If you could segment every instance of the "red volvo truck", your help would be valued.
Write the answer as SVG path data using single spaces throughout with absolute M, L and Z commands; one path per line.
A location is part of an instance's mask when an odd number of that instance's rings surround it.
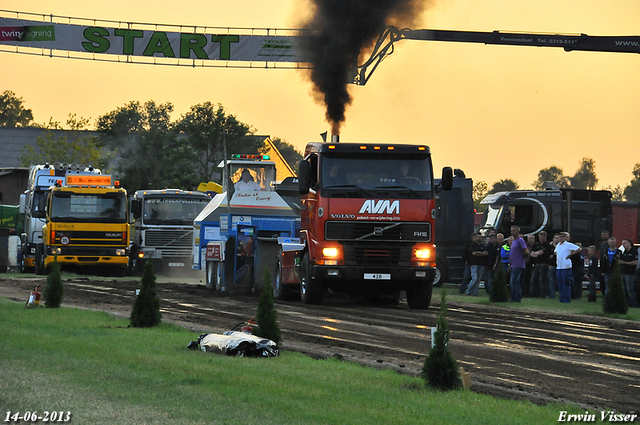
M 281 242 L 281 251 L 275 273 L 274 294 L 278 299 L 286 299 L 299 289 L 302 302 L 309 304 L 321 304 L 327 290 L 364 295 L 368 297 L 388 296 L 397 300 L 401 291 L 406 291 L 409 308 L 423 309 L 429 307 L 436 268 L 436 256 L 434 240 L 436 210 L 435 193 L 440 190 L 450 190 L 452 183 L 452 169 L 445 166 L 440 184 L 434 182 L 430 150 L 428 145 L 329 143 L 309 143 L 306 148 L 305 157 L 299 164 L 299 190 L 302 194 L 300 241 L 288 239 Z

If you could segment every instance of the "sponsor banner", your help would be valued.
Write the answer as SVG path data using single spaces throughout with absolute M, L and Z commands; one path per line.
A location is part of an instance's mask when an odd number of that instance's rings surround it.
M 261 191 L 235 191 L 229 204 L 233 207 L 268 209 L 275 209 L 290 210 L 289 205 L 279 196 L 275 192 Z
M 384 221 L 424 221 L 430 216 L 428 210 L 428 202 L 424 200 L 402 199 L 398 200 L 394 199 L 351 199 L 329 198 L 329 204 L 327 220 L 361 220 Z
M 244 35 L 224 33 L 220 34 L 194 32 L 182 32 L 129 28 L 116 28 L 98 25 L 80 25 L 53 23 L 44 23 L 35 21 L 0 18 L 0 44 L 95 54 L 99 54 L 182 59 L 225 61 L 306 62 L 296 47 L 298 36 Z

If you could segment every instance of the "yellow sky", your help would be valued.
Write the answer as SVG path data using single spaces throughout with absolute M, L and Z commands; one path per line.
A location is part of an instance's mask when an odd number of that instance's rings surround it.
M 504 178 L 514 179 L 523 187 L 530 187 L 540 169 L 555 165 L 572 175 L 583 157 L 594 158 L 600 186 L 627 185 L 634 165 L 640 161 L 637 145 L 640 140 L 640 55 L 629 53 L 566 52 L 561 49 L 405 40 L 396 45 L 395 53 L 384 61 L 365 87 L 350 87 L 354 100 L 340 135 L 343 141 L 413 143 L 430 145 L 437 177 L 443 165 L 463 169 L 469 177 L 491 183 Z M 64 123 L 69 113 L 94 119 L 132 100 L 174 103 L 176 119 L 193 105 L 207 101 L 219 103 L 240 120 L 257 128 L 257 133 L 282 138 L 302 150 L 308 141 L 319 141 L 319 134 L 330 129 L 324 118 L 324 107 L 313 102 L 310 85 L 300 71 L 286 70 L 197 68 L 107 63 L 0 53 L 0 91 L 13 90 L 33 111 L 36 122 L 46 122 L 51 117 Z M 541 0 L 524 2 L 509 0 L 436 0 L 424 14 L 421 28 L 601 35 L 640 35 L 640 3 L 636 0 Z M 296 18 L 309 9 L 302 0 L 258 0 L 170 2 L 165 0 L 147 1 L 33 1 L 1 0 L 1 9 L 101 19 L 172 24 L 241 27 L 296 28 Z

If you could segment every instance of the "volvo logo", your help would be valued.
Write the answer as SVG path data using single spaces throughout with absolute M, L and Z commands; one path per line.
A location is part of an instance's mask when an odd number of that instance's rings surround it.
M 355 219 L 357 215 L 353 214 L 330 214 L 331 218 L 334 219 Z

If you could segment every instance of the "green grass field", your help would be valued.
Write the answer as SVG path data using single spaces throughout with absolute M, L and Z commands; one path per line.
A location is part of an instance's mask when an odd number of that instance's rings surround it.
M 447 303 L 457 303 L 461 302 L 466 303 L 489 304 L 503 307 L 526 310 L 538 310 L 558 312 L 565 312 L 573 314 L 582 314 L 596 316 L 604 316 L 602 305 L 602 296 L 599 292 L 597 295 L 597 302 L 587 302 L 587 292 L 583 292 L 582 298 L 578 300 L 571 300 L 571 303 L 564 304 L 559 302 L 558 297 L 554 299 L 544 298 L 523 298 L 521 303 L 490 303 L 489 296 L 483 288 L 480 288 L 477 297 L 459 294 L 458 285 L 448 285 L 441 288 L 434 288 L 432 300 L 432 304 L 439 303 L 442 290 L 447 291 Z M 626 315 L 605 315 L 608 317 L 630 320 L 640 321 L 640 308 L 630 308 Z
M 151 329 L 129 328 L 126 320 L 116 319 L 108 314 L 68 308 L 56 309 L 24 309 L 23 304 L 0 298 L 0 419 L 4 421 L 8 412 L 70 412 L 74 424 L 416 424 L 537 424 L 556 423 L 561 409 L 577 414 L 585 412 L 577 408 L 552 405 L 541 407 L 528 402 L 503 400 L 464 390 L 441 394 L 426 387 L 421 379 L 368 368 L 336 360 L 315 360 L 296 353 L 284 352 L 279 357 L 267 359 L 226 357 L 187 349 L 187 344 L 199 335 L 169 324 Z

